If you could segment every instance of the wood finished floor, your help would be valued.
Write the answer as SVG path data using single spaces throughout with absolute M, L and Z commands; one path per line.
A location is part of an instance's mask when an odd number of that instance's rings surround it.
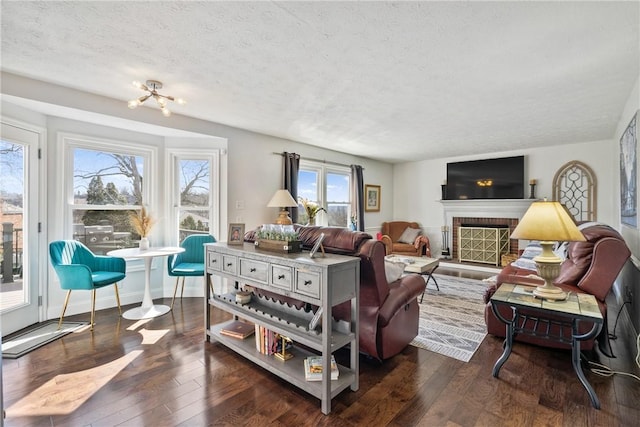
M 97 311 L 95 330 L 71 334 L 15 360 L 3 359 L 5 426 L 191 426 L 214 425 L 361 426 L 634 426 L 640 418 L 640 384 L 627 377 L 602 377 L 586 372 L 602 403 L 602 410 L 592 409 L 587 395 L 572 370 L 569 354 L 517 343 L 498 380 L 491 376 L 492 366 L 501 353 L 501 340 L 488 335 L 470 362 L 466 363 L 410 346 L 397 356 L 381 363 L 361 357 L 360 388 L 356 393 L 346 390 L 332 400 L 332 413 L 325 417 L 320 411 L 320 401 L 257 366 L 219 344 L 205 342 L 203 330 L 203 298 L 185 298 L 168 314 L 152 320 L 135 322 L 119 318 L 117 308 Z M 616 369 L 640 374 L 632 363 L 633 355 L 614 341 L 615 360 L 602 357 L 600 361 Z M 88 320 L 89 314 L 68 316 L 68 320 Z M 213 316 L 223 316 L 217 309 Z

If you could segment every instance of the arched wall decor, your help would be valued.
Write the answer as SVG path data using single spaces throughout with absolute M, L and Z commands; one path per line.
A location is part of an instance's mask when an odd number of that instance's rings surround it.
M 561 167 L 556 173 L 553 179 L 553 196 L 554 200 L 559 202 L 567 208 L 576 221 L 596 221 L 597 213 L 597 182 L 596 177 L 592 169 L 584 163 L 579 161 L 570 161 Z

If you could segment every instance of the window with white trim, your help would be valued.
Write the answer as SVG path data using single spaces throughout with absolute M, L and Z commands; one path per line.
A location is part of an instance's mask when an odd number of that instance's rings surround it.
M 171 163 L 173 164 L 173 184 L 174 204 L 176 211 L 176 219 L 178 234 L 178 244 L 190 234 L 210 234 L 215 236 L 218 232 L 217 227 L 219 206 L 217 209 L 215 204 L 218 199 L 219 185 L 217 180 L 219 167 L 219 158 L 217 150 L 203 153 L 202 149 L 197 152 L 180 150 L 170 150 Z
M 350 179 L 351 173 L 348 167 L 335 166 L 317 162 L 301 160 L 298 175 L 298 197 L 317 204 L 327 212 L 321 212 L 316 220 L 331 226 L 348 227 L 351 213 Z M 301 204 L 299 204 L 298 215 L 298 222 L 305 225 L 308 221 L 308 217 Z
M 66 160 L 71 166 L 67 168 L 66 183 L 67 210 L 73 225 L 73 238 L 84 243 L 96 254 L 103 254 L 114 249 L 136 246 L 140 238 L 131 225 L 130 216 L 144 205 L 149 205 L 149 184 L 147 177 L 151 176 L 151 165 L 154 154 L 153 149 L 125 143 L 80 137 L 63 137 Z

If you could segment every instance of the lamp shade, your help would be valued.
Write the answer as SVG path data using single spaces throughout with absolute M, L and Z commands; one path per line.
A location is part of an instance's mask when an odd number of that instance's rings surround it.
M 285 189 L 281 189 L 276 192 L 268 203 L 266 207 L 297 207 L 298 203 L 294 200 L 289 191 Z
M 585 238 L 563 206 L 558 201 L 541 201 L 537 202 L 533 202 L 516 227 L 509 238 L 516 239 L 548 241 L 585 241 Z

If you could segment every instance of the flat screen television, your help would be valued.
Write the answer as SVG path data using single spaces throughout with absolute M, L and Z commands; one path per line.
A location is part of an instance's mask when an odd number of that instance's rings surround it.
M 445 200 L 484 199 L 523 199 L 525 192 L 524 169 L 524 156 L 509 157 L 447 163 L 447 178 L 445 196 Z

